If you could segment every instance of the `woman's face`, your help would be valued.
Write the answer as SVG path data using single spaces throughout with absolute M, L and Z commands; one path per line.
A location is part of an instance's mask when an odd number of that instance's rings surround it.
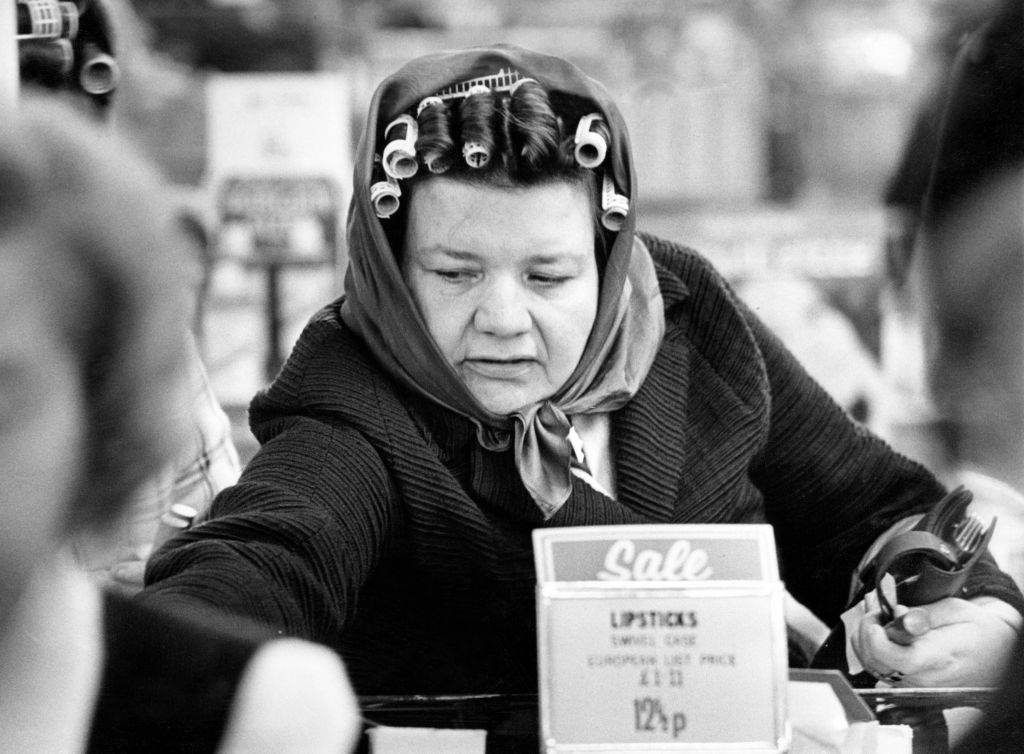
M 12 247 L 25 241 L 0 237 L 0 633 L 31 569 L 57 548 L 62 517 L 81 469 L 83 402 L 76 360 L 61 340 L 54 295 L 27 260 L 32 256 Z
M 567 381 L 580 359 L 596 316 L 599 279 L 594 250 L 593 215 L 589 196 L 584 186 L 563 182 L 518 189 L 474 185 L 446 177 L 434 177 L 416 185 L 410 207 L 403 259 L 403 275 L 435 341 L 477 400 L 492 413 L 507 414 L 552 396 Z

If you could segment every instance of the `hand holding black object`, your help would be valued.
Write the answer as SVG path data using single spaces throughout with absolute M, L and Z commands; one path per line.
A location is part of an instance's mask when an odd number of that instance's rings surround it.
M 911 645 L 915 640 L 929 631 L 931 627 L 931 620 L 927 611 L 919 607 L 915 607 L 908 610 L 897 617 L 891 622 L 884 626 L 885 633 L 888 639 L 893 642 L 905 646 Z
M 995 520 L 986 528 L 966 510 L 974 495 L 961 486 L 940 500 L 911 530 L 896 535 L 884 545 L 860 575 L 861 587 L 856 597 L 857 602 L 873 589 L 877 597 L 881 614 L 879 618 L 889 641 L 908 647 L 933 629 L 930 613 L 917 607 L 959 594 L 968 576 L 986 549 L 994 530 Z M 840 621 L 814 657 L 810 667 L 837 668 L 847 672 L 845 627 Z M 881 590 L 882 578 L 888 573 L 895 578 L 897 599 L 893 600 Z M 851 676 L 851 682 L 858 687 L 874 686 L 877 678 L 866 672 Z M 911 609 L 898 617 L 894 602 Z
M 895 578 L 897 603 L 911 607 L 928 604 L 943 598 L 958 596 L 971 571 L 980 560 L 994 532 L 995 520 L 987 527 L 966 510 L 974 496 L 962 486 L 944 496 L 911 530 L 894 536 L 881 549 L 862 577 L 866 583 L 872 578 L 882 614 L 882 624 L 890 624 L 896 617 L 892 603 L 881 588 L 882 579 L 889 573 Z

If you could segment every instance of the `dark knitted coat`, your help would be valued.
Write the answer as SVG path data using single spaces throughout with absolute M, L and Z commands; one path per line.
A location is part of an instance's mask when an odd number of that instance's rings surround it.
M 166 545 L 150 561 L 144 599 L 198 609 L 226 608 L 340 650 L 358 693 L 536 691 L 535 582 L 530 533 L 535 527 L 658 522 L 773 523 L 786 587 L 828 623 L 835 621 L 847 598 L 851 573 L 870 543 L 894 521 L 934 504 L 944 490 L 930 474 L 851 421 L 735 296 L 704 258 L 689 250 L 645 236 L 658 270 L 667 319 L 664 342 L 644 384 L 630 403 L 610 417 L 618 499 L 608 499 L 574 477 L 572 496 L 553 518 L 545 522 L 518 478 L 511 454 L 482 450 L 469 421 L 396 386 L 339 318 L 336 303 L 312 318 L 275 383 L 252 402 L 250 423 L 262 447 L 237 484 L 216 498 L 210 520 Z M 993 567 L 969 586 L 1021 605 L 1019 592 Z

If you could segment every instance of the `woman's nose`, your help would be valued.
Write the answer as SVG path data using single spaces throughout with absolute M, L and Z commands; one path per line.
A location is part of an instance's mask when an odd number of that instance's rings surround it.
M 518 283 L 503 276 L 493 280 L 481 290 L 481 295 L 474 313 L 473 324 L 479 331 L 501 337 L 512 337 L 529 331 L 532 326 L 532 319 L 530 315 L 526 293 Z

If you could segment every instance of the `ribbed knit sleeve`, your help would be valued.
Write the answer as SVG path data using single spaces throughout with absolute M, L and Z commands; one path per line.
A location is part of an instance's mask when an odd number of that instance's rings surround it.
M 263 621 L 289 634 L 333 644 L 355 609 L 357 594 L 384 548 L 397 514 L 389 479 L 376 452 L 353 430 L 300 417 L 261 449 L 238 483 L 216 498 L 208 521 L 171 541 L 149 560 L 143 597 L 164 605 L 193 606 L 198 602 Z
M 332 356 L 331 337 L 335 330 L 327 321 L 312 321 L 273 386 L 254 400 L 250 419 L 262 446 L 237 483 L 217 496 L 206 521 L 167 543 L 151 557 L 147 567 L 146 588 L 138 599 L 188 612 L 225 610 L 264 622 L 285 633 L 335 645 L 355 610 L 359 592 L 385 551 L 402 514 L 390 472 L 363 427 L 357 427 L 342 413 L 318 412 L 312 404 L 339 400 L 318 387 L 318 360 L 321 350 Z M 365 378 L 358 381 L 365 389 L 348 394 L 348 401 L 368 416 L 368 426 L 378 414 L 373 381 Z M 337 369 L 360 370 L 358 359 L 342 360 Z

